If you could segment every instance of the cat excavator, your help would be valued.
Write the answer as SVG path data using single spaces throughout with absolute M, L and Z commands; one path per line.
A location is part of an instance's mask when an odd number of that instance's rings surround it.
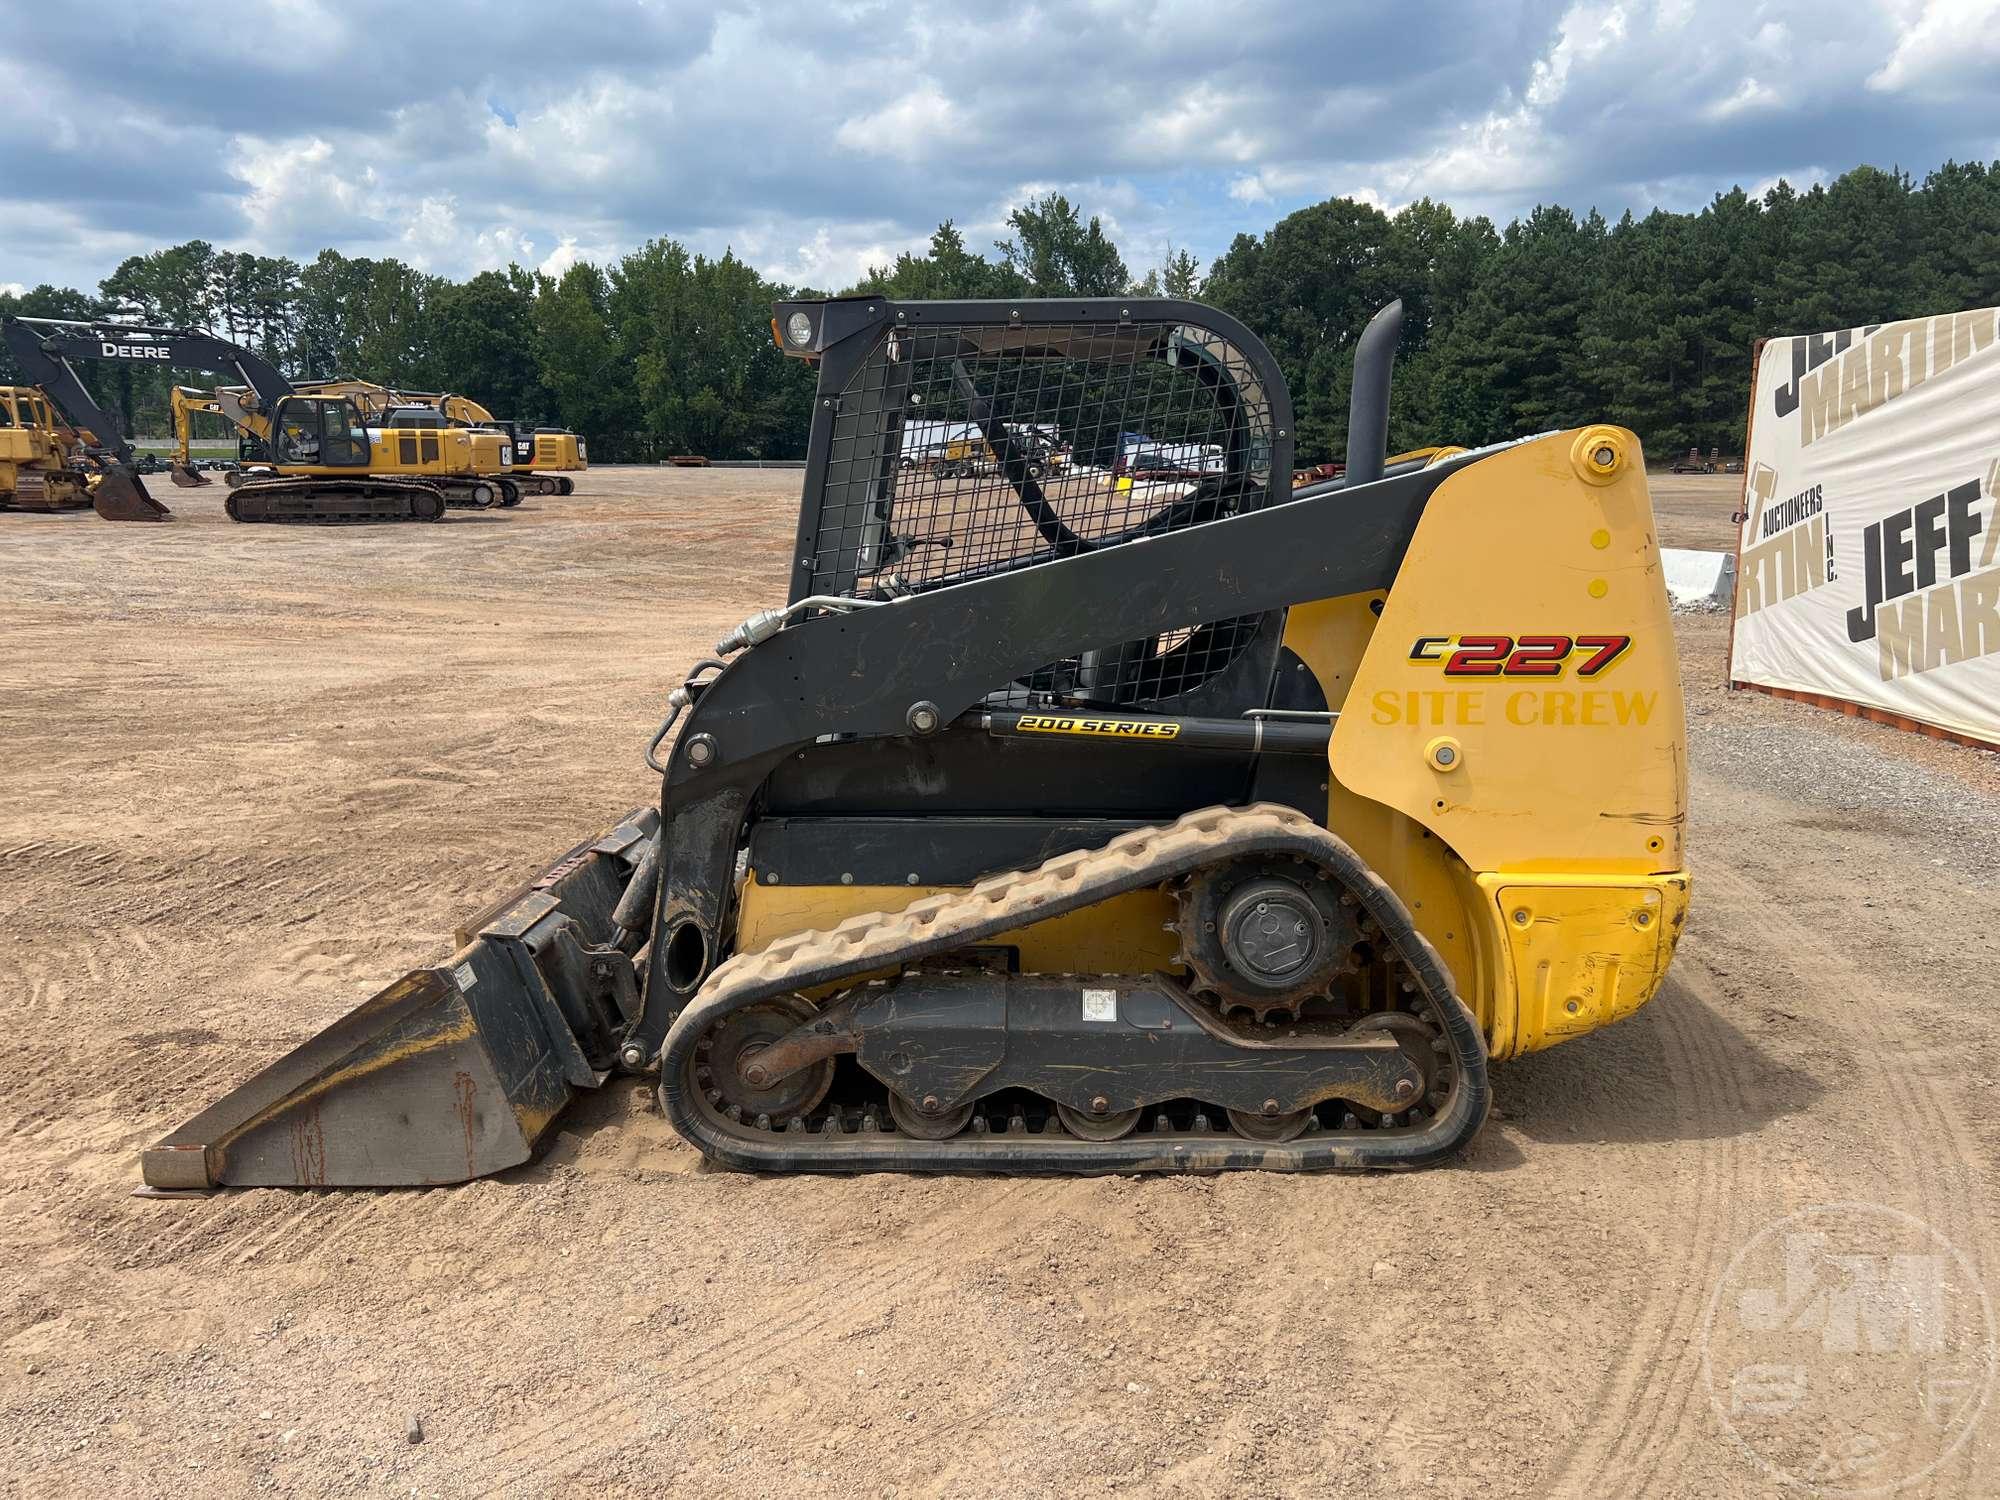
M 1687 913 L 1685 740 L 1677 655 L 1639 442 L 1608 423 L 1389 461 L 1386 433 L 1401 304 L 1384 309 L 1357 339 L 1344 473 L 1296 485 L 1291 393 L 1268 349 L 1227 313 L 1178 299 L 906 302 L 871 296 L 777 303 L 773 342 L 818 369 L 796 532 L 773 596 L 676 677 L 643 753 L 660 792 L 464 923 L 449 958 L 414 969 L 143 1152 L 142 1173 L 154 1191 L 461 1182 L 528 1161 L 575 1098 L 622 1078 L 648 1078 L 667 1122 L 717 1165 L 758 1171 L 1106 1173 L 1415 1168 L 1448 1162 L 1476 1140 L 1503 1060 L 1582 1037 L 1633 1013 L 1659 989 Z M 936 421 L 971 424 L 993 452 L 991 471 L 952 475 L 902 461 Z M 1128 433 L 1202 464 L 1113 472 Z M 1024 433 L 1057 430 L 1076 461 L 1039 475 Z M 276 995 L 272 1025 L 293 1026 L 297 997 Z
M 536 427 L 494 417 L 488 408 L 472 398 L 452 393 L 394 389 L 354 379 L 323 383 L 323 387 L 376 403 L 376 410 L 399 409 L 409 421 L 422 409 L 434 410 L 443 419 L 428 425 L 459 427 L 500 436 L 510 455 L 503 470 L 523 494 L 566 495 L 574 492 L 574 482 L 564 473 L 535 471 L 574 471 L 587 469 L 587 449 L 582 439 L 567 429 Z
M 444 421 L 432 407 L 406 402 L 396 393 L 378 383 L 342 378 L 300 382 L 294 387 L 297 397 L 351 400 L 381 461 L 420 468 L 443 494 L 450 507 L 483 509 L 519 505 L 520 489 L 508 475 L 512 465 L 511 445 L 503 434 Z M 270 424 L 254 392 L 242 387 L 199 388 L 175 387 L 171 398 L 176 442 L 172 478 L 176 485 L 195 488 L 211 482 L 191 465 L 192 418 L 197 414 L 221 415 L 238 429 L 241 462 L 224 477 L 231 489 L 274 472 Z
M 568 473 L 588 469 L 587 447 L 583 439 L 566 428 L 536 427 L 496 418 L 480 403 L 464 396 L 449 393 L 422 397 L 454 420 L 477 426 L 488 426 L 508 434 L 514 450 L 514 478 L 527 492 L 543 495 L 568 495 L 574 493 L 574 483 Z
M 446 408 L 445 400 L 463 400 L 395 389 L 377 382 L 348 377 L 297 382 L 299 394 L 352 399 L 371 428 L 398 433 L 427 433 L 429 438 L 397 438 L 401 447 L 415 441 L 422 452 L 435 445 L 449 455 L 454 472 L 445 486 L 450 505 L 480 508 L 518 506 L 524 492 L 514 438 L 508 424 L 492 422 L 475 403 L 464 403 L 482 415 Z M 222 398 L 240 392 L 217 392 Z

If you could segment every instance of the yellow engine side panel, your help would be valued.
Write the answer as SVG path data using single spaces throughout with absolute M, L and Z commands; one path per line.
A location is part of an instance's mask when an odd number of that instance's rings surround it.
M 464 430 L 473 471 L 482 475 L 506 474 L 512 472 L 515 466 L 511 455 L 512 443 L 503 433 L 489 429 Z
M 1678 664 L 1637 440 L 1620 429 L 1596 428 L 1530 442 L 1467 466 L 1444 484 L 1425 511 L 1393 589 L 1294 607 L 1284 641 L 1315 675 L 1338 719 L 1330 751 L 1328 822 L 1397 892 L 1449 968 L 1498 1059 L 1546 1046 L 1624 1017 L 1655 993 L 1685 919 L 1688 887 L 1681 840 L 1687 798 Z M 1555 648 L 1539 644 L 1522 663 L 1547 675 L 1514 675 L 1508 652 L 1490 677 L 1448 677 L 1449 652 L 1478 637 L 1631 638 L 1601 672 L 1578 675 L 1600 647 L 1566 652 L 1552 675 L 1539 661 Z
M 371 455 L 367 473 L 424 477 L 469 475 L 477 472 L 471 435 L 466 429 L 370 429 Z M 356 471 L 316 466 L 299 472 L 336 474 Z
M 1425 509 L 1355 678 L 1329 750 L 1333 775 L 1355 793 L 1397 809 L 1438 834 L 1476 871 L 1654 874 L 1680 870 L 1686 797 L 1685 741 L 1678 660 L 1638 440 L 1624 429 L 1597 427 L 1526 442 L 1467 465 L 1446 479 Z M 1602 662 L 1607 642 L 1630 642 Z
M 583 470 L 588 468 L 586 444 L 573 433 L 537 433 L 532 436 L 526 446 L 535 468 L 543 470 Z

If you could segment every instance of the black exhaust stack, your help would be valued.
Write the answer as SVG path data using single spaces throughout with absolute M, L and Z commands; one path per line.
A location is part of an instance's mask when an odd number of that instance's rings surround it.
M 1383 477 L 1388 449 L 1388 414 L 1394 362 L 1405 312 L 1400 298 L 1375 314 L 1358 341 L 1353 371 L 1344 487 L 1353 487 L 1373 482 Z

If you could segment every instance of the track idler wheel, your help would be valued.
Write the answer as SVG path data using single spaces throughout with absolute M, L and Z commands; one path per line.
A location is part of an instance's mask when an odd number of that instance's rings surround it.
M 800 997 L 788 995 L 764 1001 L 724 1017 L 696 1047 L 691 1064 L 691 1084 L 695 1096 L 703 1100 L 712 1114 L 732 1122 L 754 1124 L 762 1128 L 781 1128 L 792 1120 L 810 1115 L 824 1100 L 832 1084 L 835 1064 L 830 1056 L 759 1086 L 744 1076 L 758 1054 L 815 1018 L 816 1008 Z

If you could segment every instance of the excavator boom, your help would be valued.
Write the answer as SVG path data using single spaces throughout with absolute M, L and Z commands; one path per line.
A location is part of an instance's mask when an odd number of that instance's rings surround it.
M 335 523 L 442 519 L 454 487 L 465 488 L 437 445 L 404 458 L 374 442 L 352 400 L 299 393 L 273 364 L 251 350 L 205 332 L 98 321 L 5 318 L 5 345 L 78 425 L 114 435 L 109 451 L 96 456 L 105 473 L 96 493 L 98 513 L 109 519 L 166 519 L 171 512 L 147 495 L 132 464 L 130 447 L 75 373 L 73 360 L 124 361 L 234 373 L 241 385 L 214 390 L 214 408 L 242 432 L 265 441 L 272 451 L 272 466 L 234 486 L 225 511 L 238 522 Z M 187 459 L 187 423 L 193 410 L 210 408 L 199 393 L 179 394 L 173 404 L 180 462 L 174 479 L 183 486 L 200 482 Z
M 128 325 L 9 317 L 0 324 L 0 338 L 29 380 L 39 385 L 75 428 L 86 429 L 96 441 L 84 450 L 100 471 L 92 490 L 93 509 L 107 521 L 166 521 L 173 513 L 148 493 L 134 465 L 132 451 L 117 419 L 101 407 L 74 368 L 73 359 L 171 359 L 176 331 Z

